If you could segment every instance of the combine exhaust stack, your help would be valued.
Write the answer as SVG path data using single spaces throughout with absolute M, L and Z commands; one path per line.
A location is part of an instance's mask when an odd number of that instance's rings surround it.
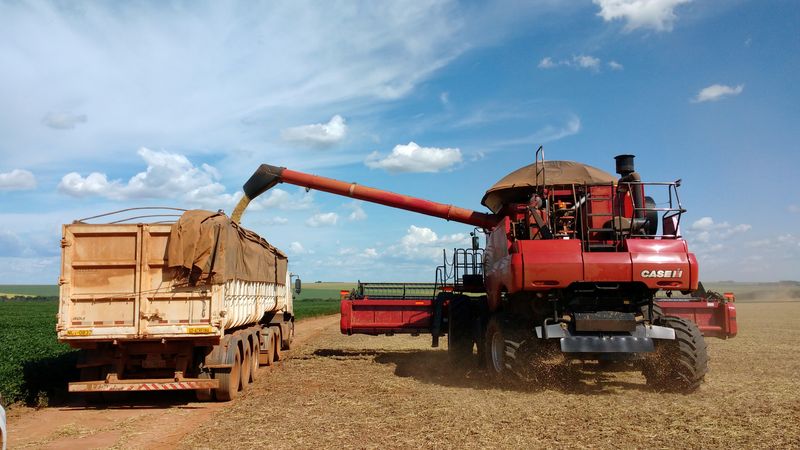
M 460 222 L 485 229 L 493 229 L 500 220 L 499 216 L 479 212 L 446 204 L 439 203 L 360 185 L 295 171 L 285 168 L 262 164 L 243 186 L 245 195 L 235 209 L 232 218 L 237 223 L 247 205 L 251 201 L 279 183 L 286 183 L 375 203 L 441 218 L 450 221 Z

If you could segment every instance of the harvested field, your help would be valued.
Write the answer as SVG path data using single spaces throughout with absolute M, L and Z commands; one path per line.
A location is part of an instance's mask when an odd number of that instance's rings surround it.
M 794 348 L 800 340 L 800 302 L 738 304 L 741 335 L 730 341 L 710 340 L 711 371 L 700 391 L 691 395 L 661 394 L 649 390 L 638 372 L 579 372 L 575 384 L 516 388 L 496 386 L 479 371 L 450 368 L 444 349 L 430 349 L 426 337 L 350 337 L 339 335 L 336 316 L 309 319 L 298 324 L 298 346 L 289 360 L 272 370 L 263 369 L 259 380 L 232 403 L 197 403 L 189 393 L 142 395 L 100 407 L 85 407 L 81 400 L 43 409 L 13 408 L 8 421 L 12 448 L 418 448 L 537 447 L 623 448 L 800 448 L 800 360 Z
M 730 341 L 710 340 L 711 370 L 699 393 L 688 395 L 655 393 L 647 388 L 638 372 L 578 372 L 578 380 L 572 385 L 519 388 L 498 388 L 477 370 L 454 369 L 448 364 L 445 351 L 431 349 L 425 337 L 346 337 L 332 327 L 302 349 L 281 370 L 260 381 L 240 399 L 181 441 L 184 448 L 226 447 L 232 443 L 224 436 L 236 436 L 236 447 L 346 447 L 353 448 L 402 447 L 658 447 L 681 448 L 712 447 L 783 448 L 800 446 L 800 359 L 794 348 L 800 340 L 800 303 L 739 304 L 740 336 Z M 240 433 L 244 429 L 260 429 L 259 433 Z

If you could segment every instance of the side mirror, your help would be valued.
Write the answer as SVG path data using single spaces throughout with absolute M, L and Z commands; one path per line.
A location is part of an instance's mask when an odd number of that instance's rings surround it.
M 294 286 L 294 290 L 295 294 L 299 295 L 301 293 L 302 287 L 302 283 L 300 278 L 299 277 L 295 279 Z
M 472 235 L 472 249 L 476 251 L 480 249 L 480 241 L 479 236 L 473 233 L 471 233 Z

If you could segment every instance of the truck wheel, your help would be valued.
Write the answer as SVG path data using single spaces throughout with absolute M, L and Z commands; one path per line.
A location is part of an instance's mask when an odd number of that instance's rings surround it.
M 213 396 L 213 393 L 211 389 L 199 389 L 195 391 L 195 395 L 197 400 L 201 402 L 206 402 L 211 400 Z M 209 372 L 204 371 L 199 373 L 198 378 L 205 379 L 212 378 Z
M 294 321 L 292 320 L 289 324 L 289 332 L 287 337 L 284 343 L 283 348 L 285 350 L 291 350 L 292 346 L 292 342 L 294 338 Z
M 250 382 L 255 382 L 258 376 L 259 360 L 260 347 L 259 342 L 259 337 L 258 333 L 254 331 L 250 336 L 251 337 L 250 344 L 251 363 L 250 376 Z
M 283 359 L 282 346 L 282 330 L 280 326 L 276 327 L 273 327 L 275 340 L 274 353 L 274 361 L 279 361 Z
M 668 341 L 656 341 L 656 351 L 644 364 L 642 372 L 646 379 L 647 384 L 659 390 L 674 392 L 692 392 L 698 389 L 708 370 L 708 361 L 707 346 L 701 332 L 695 323 L 685 319 L 674 317 L 663 317 L 658 325 L 669 327 L 675 330 L 676 339 Z
M 463 295 L 459 295 L 451 297 L 448 308 L 448 332 L 447 336 L 448 354 L 451 361 L 456 364 L 462 364 L 469 360 L 473 352 L 471 309 L 468 298 Z
M 237 396 L 241 379 L 241 355 L 238 346 L 234 344 L 235 350 L 233 350 L 235 354 L 231 369 L 217 370 L 214 375 L 219 381 L 219 386 L 216 390 L 216 399 L 219 401 L 229 401 L 233 399 Z
M 251 372 L 252 366 L 251 353 L 251 349 L 250 344 L 248 339 L 242 339 L 241 343 L 243 350 L 243 356 L 241 364 L 242 368 L 241 373 L 241 389 L 243 390 L 250 384 L 251 380 Z
M 270 328 L 265 338 L 267 341 L 266 348 L 267 348 L 266 352 L 261 355 L 264 357 L 264 364 L 268 366 L 273 366 L 275 359 L 275 348 L 276 342 L 275 335 L 274 331 Z

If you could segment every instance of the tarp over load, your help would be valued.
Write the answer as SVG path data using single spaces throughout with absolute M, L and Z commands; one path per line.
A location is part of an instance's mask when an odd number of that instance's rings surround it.
M 544 171 L 538 173 L 538 181 L 540 185 L 544 183 L 549 186 L 560 185 L 585 184 L 589 185 L 598 184 L 609 184 L 617 180 L 615 176 L 595 167 L 576 162 L 552 160 L 528 165 L 508 174 L 486 191 L 481 203 L 497 214 L 506 203 L 523 203 L 528 201 L 533 189 L 537 184 L 537 170 L 541 170 L 543 163 Z
M 178 268 L 193 284 L 198 282 L 216 284 L 236 279 L 244 281 L 285 284 L 288 257 L 255 233 L 240 226 L 224 214 L 201 210 L 185 211 L 176 223 L 172 225 L 167 248 L 167 263 L 170 268 Z

